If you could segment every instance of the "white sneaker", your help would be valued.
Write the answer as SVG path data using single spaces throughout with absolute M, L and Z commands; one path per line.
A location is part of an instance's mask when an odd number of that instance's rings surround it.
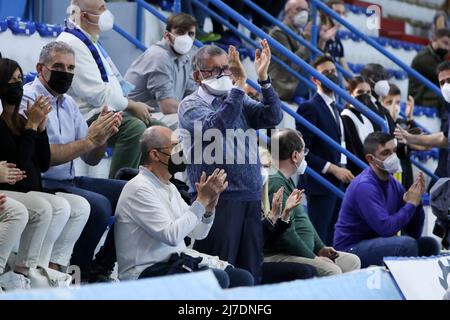
M 7 291 L 19 290 L 30 289 L 30 280 L 24 276 L 20 274 L 18 274 L 12 271 L 10 271 L 0 276 L 0 287 Z

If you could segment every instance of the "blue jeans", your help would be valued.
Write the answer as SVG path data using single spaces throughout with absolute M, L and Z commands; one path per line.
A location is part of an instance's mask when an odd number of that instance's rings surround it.
M 94 252 L 99 242 L 109 223 L 110 217 L 114 215 L 115 209 L 121 192 L 127 181 L 108 179 L 102 179 L 87 177 L 76 177 L 72 180 L 61 181 L 44 179 L 43 186 L 46 191 L 53 192 L 60 191 L 75 194 L 84 197 L 89 203 L 91 207 L 90 216 L 84 229 L 74 247 L 71 264 L 80 266 L 83 277 L 90 271 Z M 116 257 L 115 252 L 113 233 L 109 232 L 105 245 L 97 255 L 97 258 L 112 260 L 107 262 L 108 265 L 114 265 Z
M 440 244 L 434 238 L 428 237 L 424 237 L 417 239 L 407 236 L 392 236 L 394 237 L 382 238 L 383 237 L 362 241 L 354 245 L 347 252 L 355 254 L 361 259 L 361 268 L 365 268 L 371 265 L 383 265 L 383 258 L 390 256 L 406 257 L 427 256 L 438 255 L 440 252 Z

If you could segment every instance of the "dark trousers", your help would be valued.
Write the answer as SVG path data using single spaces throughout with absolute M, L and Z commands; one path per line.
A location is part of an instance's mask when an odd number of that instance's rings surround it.
M 254 201 L 246 202 L 231 200 L 219 200 L 216 210 L 214 222 L 212 227 L 207 237 L 203 240 L 195 241 L 194 246 L 195 250 L 214 256 L 219 256 L 221 260 L 225 260 L 236 267 L 247 270 L 254 276 L 256 285 L 261 282 L 261 267 L 263 259 L 263 240 L 261 220 L 261 201 Z
M 262 266 L 262 284 L 268 284 L 277 283 L 296 280 L 303 279 L 309 279 L 317 276 L 317 271 L 313 266 L 305 264 L 300 263 L 288 262 L 264 262 Z
M 91 270 L 92 259 L 96 248 L 100 240 L 108 225 L 110 218 L 114 214 L 118 199 L 126 181 L 110 179 L 102 179 L 86 177 L 76 177 L 71 181 L 43 180 L 44 189 L 50 191 L 60 191 L 75 194 L 84 197 L 89 203 L 91 207 L 90 215 L 85 227 L 75 245 L 71 261 L 71 265 L 78 265 L 84 275 Z M 114 266 L 116 259 L 113 233 L 109 232 L 105 245 L 101 249 L 97 256 L 101 258 L 103 264 L 110 266 Z M 111 261 L 104 261 L 109 259 Z
M 335 225 L 337 221 L 339 211 L 341 202 L 339 198 L 334 194 L 331 193 L 326 195 L 309 195 L 307 198 L 307 203 L 308 213 L 309 217 L 317 232 L 319 236 L 322 240 L 327 246 L 331 246 L 333 242 L 333 238 Z
M 394 237 L 382 238 L 383 237 L 363 241 L 353 246 L 348 252 L 355 254 L 361 259 L 361 268 L 365 268 L 371 265 L 383 265 L 383 258 L 390 256 L 409 257 L 438 255 L 440 252 L 440 245 L 436 239 L 429 237 L 422 237 L 418 239 L 415 239 L 408 236 L 392 236 Z
M 254 281 L 253 277 L 248 271 L 238 268 L 234 268 L 229 266 L 225 270 L 217 269 L 210 269 L 214 274 L 219 284 L 223 289 L 236 287 L 249 286 L 254 286 Z M 150 278 L 155 276 L 151 271 L 152 267 L 149 267 L 140 274 L 139 279 Z M 188 273 L 181 270 L 181 272 L 174 272 L 166 275 L 172 275 L 178 273 Z M 195 272 L 208 270 L 208 267 L 193 271 Z

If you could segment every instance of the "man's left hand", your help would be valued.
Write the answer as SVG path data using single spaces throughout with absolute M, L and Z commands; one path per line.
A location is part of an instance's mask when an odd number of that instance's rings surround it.
M 254 63 L 256 72 L 260 81 L 264 81 L 268 79 L 268 70 L 271 60 L 271 53 L 269 45 L 266 39 L 265 39 L 260 42 L 260 43 L 262 47 L 262 52 L 260 49 L 256 49 L 255 54 L 255 61 Z

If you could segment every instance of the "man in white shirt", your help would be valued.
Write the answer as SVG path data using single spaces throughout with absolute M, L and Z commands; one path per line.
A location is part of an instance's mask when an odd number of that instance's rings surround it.
M 169 180 L 176 172 L 184 171 L 186 164 L 180 163 L 182 153 L 178 139 L 169 128 L 155 126 L 146 130 L 141 139 L 141 148 L 144 159 L 144 165 L 137 176 L 127 183 L 119 199 L 116 212 L 115 237 L 120 280 L 129 280 L 147 277 L 203 270 L 205 268 L 212 269 L 222 287 L 253 285 L 253 276 L 243 269 L 234 268 L 226 262 L 214 257 L 187 248 L 184 241 L 185 236 L 196 240 L 204 239 L 208 234 L 213 223 L 215 210 L 220 195 L 228 186 L 224 170 L 217 169 L 208 178 L 204 172 L 196 186 L 198 195 L 196 200 L 190 207 L 185 203 L 177 189 Z
M 112 111 L 124 111 L 124 117 L 118 133 L 109 139 L 108 144 L 114 148 L 109 177 L 113 178 L 116 172 L 123 167 L 132 167 L 136 168 L 139 164 L 141 156 L 139 146 L 139 139 L 147 126 L 151 124 L 151 107 L 143 103 L 134 101 L 127 98 L 128 92 L 131 88 L 129 83 L 124 80 L 104 49 L 98 43 L 100 33 L 112 29 L 114 22 L 114 18 L 112 14 L 106 7 L 104 0 L 72 0 L 71 14 L 67 22 L 67 26 L 57 39 L 70 45 L 75 52 L 76 66 L 72 86 L 68 93 L 76 100 L 83 115 L 89 124 L 96 119 L 105 105 Z

